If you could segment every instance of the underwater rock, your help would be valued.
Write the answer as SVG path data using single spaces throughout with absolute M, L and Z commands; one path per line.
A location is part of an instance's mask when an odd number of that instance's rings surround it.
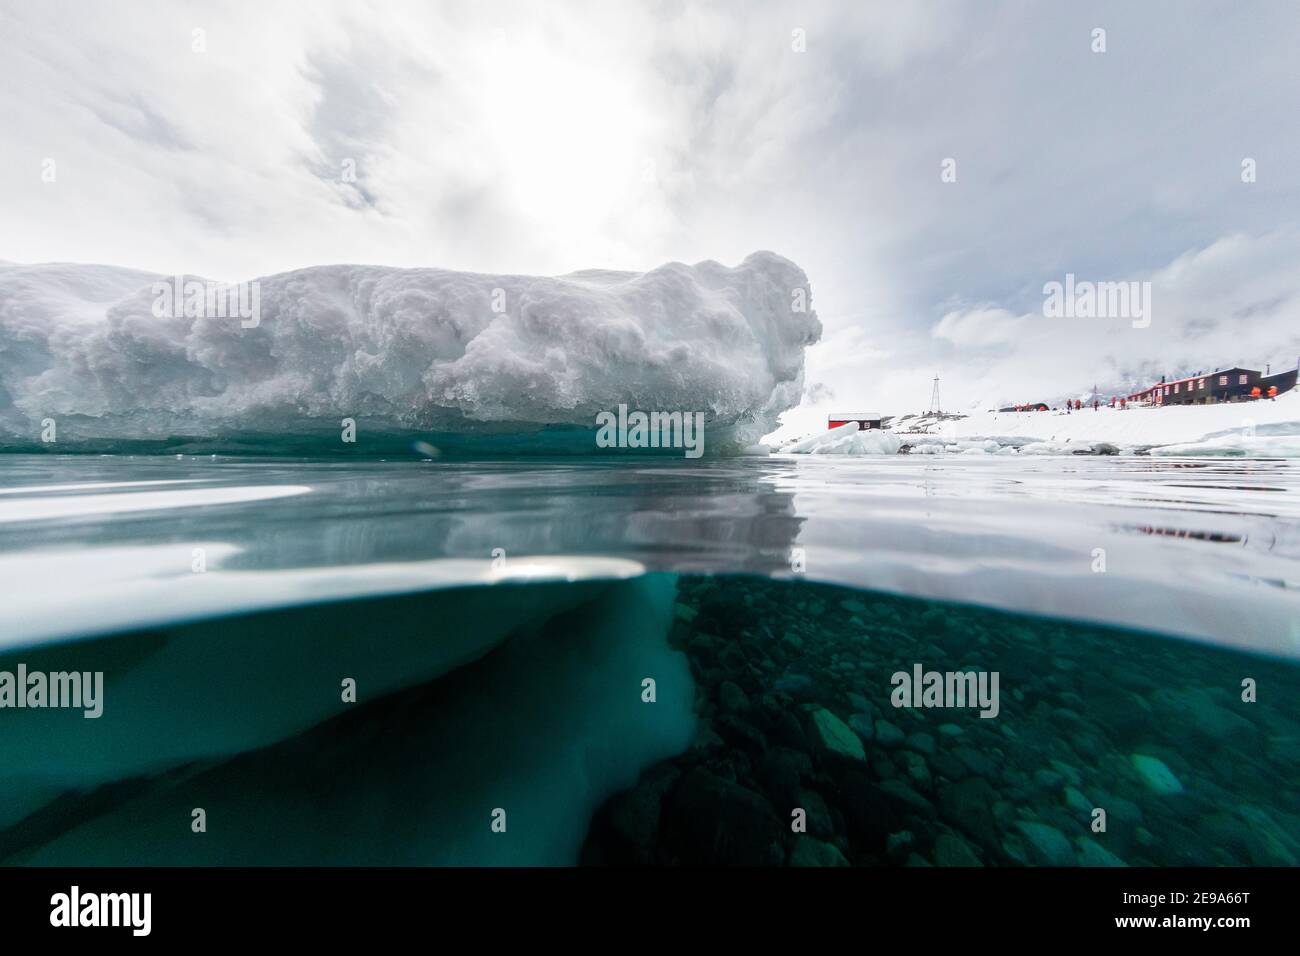
M 788 710 L 783 710 L 774 720 L 768 734 L 773 744 L 796 749 L 806 749 L 808 745 L 807 737 L 801 724 L 797 717 Z
M 1074 813 L 1080 815 L 1082 819 L 1087 819 L 1091 814 L 1094 806 L 1083 793 L 1074 787 L 1068 786 L 1063 789 L 1063 799 L 1067 807 Z
M 945 751 L 941 751 L 929 758 L 929 764 L 933 772 L 954 782 L 961 780 L 969 775 L 966 766 Z
M 987 780 L 980 777 L 969 777 L 964 780 L 944 787 L 939 793 L 939 804 L 944 817 L 958 826 L 968 835 L 988 847 L 996 847 L 999 843 L 999 829 L 992 812 L 992 806 L 997 797 L 997 793 Z
M 889 748 L 896 747 L 905 740 L 902 730 L 892 723 L 882 719 L 875 721 L 875 739 L 883 746 Z
M 753 755 L 761 754 L 767 750 L 767 743 L 764 735 L 757 729 L 747 722 L 732 714 L 727 714 L 718 719 L 714 725 L 716 729 L 723 739 Z
M 806 836 L 801 835 L 797 838 L 790 856 L 789 865 L 796 867 L 846 867 L 851 865 L 838 848 L 831 844 Z
M 1070 866 L 1076 864 L 1075 855 L 1068 840 L 1060 831 L 1046 824 L 1029 821 L 1020 821 L 1015 826 L 1025 838 L 1025 847 L 1030 862 L 1037 865 L 1052 866 Z
M 1233 814 L 1218 812 L 1203 818 L 1199 828 L 1207 842 L 1229 849 L 1234 859 L 1244 859 L 1256 866 L 1296 866 L 1296 858 L 1269 829 L 1251 825 Z
M 893 802 L 887 798 L 880 788 L 861 772 L 850 772 L 841 779 L 839 805 L 851 835 L 859 846 L 875 851 L 883 847 L 888 836 L 897 830 L 902 819 Z
M 920 813 L 926 817 L 932 817 L 934 813 L 934 806 L 924 797 L 918 793 L 900 779 L 894 778 L 882 782 L 879 787 L 881 792 L 907 809 Z
M 1034 775 L 1034 783 L 1038 789 L 1044 791 L 1055 792 L 1060 789 L 1064 782 L 1064 778 L 1059 774 L 1053 771 L 1045 769 L 1038 769 Z
M 783 676 L 775 681 L 773 687 L 777 692 L 785 693 L 798 700 L 812 698 L 814 691 L 814 683 L 811 678 L 803 674 L 792 673 Z
M 911 851 L 915 843 L 915 836 L 910 830 L 904 830 L 889 835 L 886 841 L 886 851 L 890 858 L 897 862 L 902 861 Z
M 860 713 L 855 713 L 850 716 L 848 723 L 850 728 L 866 743 L 870 743 L 874 738 L 875 734 L 874 725 L 872 719 L 868 714 Z
M 1163 761 L 1156 757 L 1133 753 L 1130 758 L 1132 764 L 1147 787 L 1154 792 L 1160 794 L 1174 794 L 1183 792 L 1183 785 Z
M 915 785 L 926 791 L 930 790 L 932 786 L 932 775 L 925 760 L 920 754 L 910 751 L 905 751 L 900 755 L 904 765 L 904 769 L 909 780 Z
M 727 712 L 742 713 L 749 710 L 750 704 L 748 697 L 738 685 L 731 681 L 723 681 L 719 689 L 719 696 L 722 709 Z
M 1078 787 L 1082 786 L 1082 777 L 1078 769 L 1062 761 L 1055 759 L 1049 760 L 1049 766 L 1058 773 L 1074 787 Z
M 684 777 L 674 791 L 667 808 L 674 826 L 685 839 L 681 852 L 687 861 L 708 865 L 779 865 L 785 862 L 784 827 L 776 811 L 766 799 L 749 789 L 721 778 L 701 767 L 696 767 Z
M 807 816 L 807 830 L 810 835 L 819 839 L 829 840 L 835 836 L 835 826 L 828 805 L 820 794 L 813 790 L 803 789 L 799 791 L 796 805 L 804 809 Z
M 615 796 L 608 805 L 608 819 L 612 831 L 623 841 L 636 862 L 648 862 L 650 857 L 648 852 L 659 826 L 662 807 L 665 797 L 680 777 L 680 772 L 671 764 L 662 764 L 643 775 L 636 787 Z
M 755 766 L 755 778 L 765 793 L 778 807 L 787 808 L 802 806 L 800 802 L 803 779 L 812 774 L 812 761 L 807 754 L 784 747 L 776 747 L 765 753 Z
M 1075 839 L 1075 843 L 1078 853 L 1078 861 L 1079 865 L 1090 867 L 1124 867 L 1128 864 L 1092 839 L 1080 836 Z
M 936 745 L 934 737 L 927 733 L 917 732 L 908 736 L 905 743 L 908 748 L 918 753 L 928 756 L 935 754 Z
M 1153 695 L 1154 704 L 1162 713 L 1162 718 L 1172 725 L 1179 726 L 1204 743 L 1251 742 L 1258 736 L 1258 730 L 1252 722 L 1219 704 L 1212 695 L 1202 690 L 1186 688 L 1180 691 L 1160 690 Z
M 952 748 L 951 754 L 969 769 L 973 774 L 987 778 L 997 777 L 999 768 L 996 762 L 982 752 L 970 747 L 962 746 Z
M 861 740 L 846 724 L 825 708 L 821 708 L 810 714 L 809 725 L 810 735 L 816 747 L 821 751 L 836 757 L 854 760 L 865 761 L 866 755 Z
M 979 867 L 983 866 L 982 862 L 971 848 L 961 837 L 954 834 L 943 833 L 936 838 L 934 848 L 934 862 L 936 866 Z

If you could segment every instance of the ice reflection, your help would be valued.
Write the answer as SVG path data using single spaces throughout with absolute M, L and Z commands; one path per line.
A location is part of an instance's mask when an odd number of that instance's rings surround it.
M 404 579 L 399 567 L 433 561 L 511 562 L 523 556 L 567 562 L 615 559 L 653 570 L 786 576 L 1127 626 L 1283 654 L 1300 649 L 1300 462 L 1227 459 L 1191 462 L 1129 458 L 884 457 L 880 458 L 604 459 L 403 462 L 6 456 L 0 463 L 9 493 L 0 499 L 0 553 L 21 563 L 60 554 L 49 572 L 90 621 L 112 600 L 72 556 L 113 548 L 167 548 L 178 579 L 150 598 L 150 614 L 165 615 L 183 605 L 179 594 L 218 593 L 212 585 L 189 583 L 191 549 L 203 542 L 222 542 L 225 610 L 232 613 L 249 603 L 303 599 L 280 571 L 321 580 L 326 569 L 364 569 L 355 587 L 383 590 L 385 578 Z M 143 567 L 112 585 L 122 595 L 158 575 Z M 58 629 L 32 608 L 21 629 L 53 635 Z M 159 483 L 148 490 L 130 490 L 136 482 Z

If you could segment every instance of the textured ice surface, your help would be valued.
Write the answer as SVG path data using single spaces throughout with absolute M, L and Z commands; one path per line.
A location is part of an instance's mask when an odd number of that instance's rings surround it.
M 1200 441 L 1170 445 L 1151 449 L 1151 454 L 1163 456 L 1256 457 L 1300 457 L 1300 435 L 1267 435 L 1244 433 L 1209 437 Z
M 61 448 L 128 441 L 257 442 L 259 436 L 297 437 L 337 448 L 342 418 L 358 422 L 357 451 L 379 436 L 492 435 L 498 449 L 510 446 L 502 436 L 568 425 L 567 440 L 592 451 L 585 437 L 597 413 L 626 403 L 631 409 L 704 412 L 714 451 L 749 445 L 775 426 L 777 414 L 797 404 L 802 386 L 804 348 L 821 337 L 806 274 L 792 262 L 768 252 L 757 252 L 732 269 L 711 261 L 690 265 L 670 263 L 645 273 L 587 271 L 554 278 L 350 265 L 320 266 L 259 279 L 260 319 L 254 327 L 236 317 L 156 317 L 154 284 L 171 278 L 106 266 L 0 263 L 0 447 L 38 446 L 44 421 L 53 420 Z
M 521 569 L 497 585 L 375 595 L 268 610 L 231 618 L 181 621 L 104 638 L 0 651 L 0 670 L 104 671 L 103 716 L 87 720 L 80 710 L 6 710 L 0 729 L 0 858 L 11 844 L 3 829 L 61 795 L 127 779 L 146 801 L 175 799 L 174 778 L 150 789 L 142 780 L 181 767 L 196 769 L 295 737 L 355 709 L 341 699 L 341 678 L 355 680 L 356 708 L 432 681 L 513 641 L 504 658 L 437 710 L 442 715 L 432 727 L 390 713 L 392 738 L 401 742 L 400 759 L 378 768 L 376 732 L 326 735 L 339 760 L 308 791 L 313 812 L 301 816 L 302 827 L 339 862 L 489 862 L 494 852 L 521 863 L 573 863 L 591 812 L 615 790 L 632 785 L 643 768 L 687 747 L 694 729 L 692 685 L 684 658 L 667 646 L 676 583 L 671 576 L 647 575 L 611 580 L 578 580 L 583 571 L 558 577 L 554 560 L 533 576 Z M 181 861 L 206 852 L 188 840 L 188 812 L 147 814 L 156 832 L 140 840 L 140 814 L 128 806 L 93 823 L 94 840 L 69 839 L 67 851 L 74 859 Z M 411 803 L 387 811 L 425 820 L 425 835 L 378 848 L 364 838 L 367 826 L 392 824 L 364 808 L 372 773 L 385 780 L 407 776 Z M 265 770 L 249 781 L 239 769 L 212 787 L 199 786 L 210 814 L 239 813 L 229 808 L 278 799 Z M 293 852 L 268 832 L 236 827 L 205 862 L 276 862 Z M 487 814 L 494 805 L 521 811 L 518 837 L 492 846 Z M 304 795 L 294 792 L 263 823 L 272 831 L 285 827 Z M 641 681 L 651 675 L 658 682 L 655 706 L 643 703 Z M 414 584 L 433 569 L 411 567 L 405 586 Z M 470 579 L 469 567 L 452 567 L 452 577 Z M 337 818 L 323 832 L 317 814 Z M 346 580 L 346 568 L 320 573 Z
M 860 429 L 856 422 L 850 422 L 785 446 L 780 449 L 783 453 L 804 454 L 842 454 L 846 455 L 897 454 L 902 444 L 901 440 L 891 432 L 878 429 Z

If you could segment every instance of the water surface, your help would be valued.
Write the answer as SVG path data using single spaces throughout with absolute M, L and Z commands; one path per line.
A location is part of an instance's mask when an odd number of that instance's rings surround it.
M 95 721 L 64 710 L 1 710 L 0 859 L 15 863 L 469 863 L 1044 864 L 1295 863 L 1300 763 L 1297 693 L 1300 469 L 1290 461 L 976 457 L 353 461 L 15 455 L 0 457 L 0 669 L 103 670 L 106 712 Z M 1000 674 L 1002 707 L 992 720 L 968 710 L 894 708 L 890 676 L 915 667 Z M 201 806 L 222 827 L 194 834 L 190 814 Z M 490 827 L 499 809 L 511 820 L 504 833 Z M 793 810 L 805 812 L 807 830 L 791 830 Z M 1107 810 L 1108 829 L 1094 831 L 1096 808 Z

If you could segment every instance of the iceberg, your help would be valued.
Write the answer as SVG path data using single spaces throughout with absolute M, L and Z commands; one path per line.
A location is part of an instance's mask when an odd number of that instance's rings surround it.
M 784 446 L 780 450 L 785 454 L 889 455 L 898 454 L 903 442 L 891 432 L 875 429 L 859 430 L 858 422 L 849 422 Z
M 226 617 L 189 599 L 164 622 L 24 646 L 0 646 L 0 672 L 33 674 L 84 671 L 102 674 L 102 718 L 86 720 L 81 709 L 5 709 L 0 725 L 0 861 L 62 859 L 81 862 L 244 863 L 574 864 L 592 813 L 615 792 L 632 786 L 645 768 L 687 749 L 695 733 L 695 690 L 687 658 L 669 645 L 677 583 L 674 574 L 645 574 L 633 561 L 519 557 L 497 570 L 487 561 L 426 561 L 282 572 L 287 595 L 268 582 L 245 612 Z M 209 846 L 196 846 L 188 823 L 193 806 L 243 821 Z M 395 805 L 377 818 L 372 800 L 388 787 L 408 798 L 415 829 L 395 825 L 396 844 L 378 838 L 399 814 Z M 497 840 L 485 822 L 494 806 L 505 806 L 520 825 L 514 841 Z M 171 806 L 185 781 L 197 786 L 180 811 L 141 812 L 159 800 Z M 241 593 L 255 573 L 236 571 L 214 587 L 227 595 Z M 294 841 L 277 839 L 305 796 L 313 811 L 297 815 L 302 828 Z M 66 814 L 57 804 L 89 799 L 94 811 Z M 249 775 L 249 759 L 267 764 Z M 219 580 L 222 571 L 190 577 Z M 656 690 L 647 703 L 646 678 Z
M 0 450 L 391 452 L 419 444 L 426 455 L 445 451 L 594 451 L 596 415 L 626 406 L 664 412 L 703 413 L 707 454 L 742 450 L 775 428 L 778 415 L 799 403 L 806 349 L 822 335 L 806 274 L 791 261 L 769 252 L 755 252 L 738 265 L 669 263 L 644 273 L 589 270 L 558 277 L 477 274 L 433 269 L 331 264 L 267 276 L 233 288 L 187 276 L 171 277 L 101 265 L 0 263 Z

